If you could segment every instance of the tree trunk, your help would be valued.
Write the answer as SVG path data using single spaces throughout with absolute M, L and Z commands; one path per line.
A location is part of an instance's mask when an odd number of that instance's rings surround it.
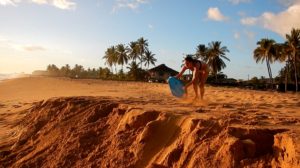
M 286 63 L 286 67 L 285 72 L 286 70 L 285 75 L 285 92 L 287 92 L 287 88 L 288 76 L 288 68 L 289 70 L 288 65 L 288 60 Z
M 297 73 L 297 68 L 296 63 L 295 52 L 294 55 L 294 68 L 295 74 L 294 72 L 295 78 L 296 93 L 298 90 L 298 86 Z
M 273 83 L 274 83 L 271 69 L 270 62 L 269 63 L 270 75 L 271 87 L 272 91 L 273 89 Z
M 269 76 L 270 80 L 269 78 L 271 84 L 271 88 L 273 91 L 273 82 L 272 77 L 271 68 L 269 63 L 269 59 L 267 57 L 266 62 Z

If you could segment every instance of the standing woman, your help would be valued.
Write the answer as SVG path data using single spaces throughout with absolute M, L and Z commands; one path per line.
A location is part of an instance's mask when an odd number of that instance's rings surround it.
M 185 90 L 186 96 L 188 95 L 187 88 L 191 85 L 193 84 L 194 92 L 195 92 L 195 96 L 194 100 L 199 99 L 198 88 L 199 85 L 200 91 L 201 100 L 203 99 L 204 93 L 205 92 L 204 87 L 206 81 L 209 73 L 207 64 L 204 63 L 191 57 L 186 57 L 185 59 L 185 63 L 181 71 L 177 76 L 176 74 L 176 78 L 180 78 L 187 69 L 191 70 L 193 72 L 193 76 L 191 81 L 185 85 Z

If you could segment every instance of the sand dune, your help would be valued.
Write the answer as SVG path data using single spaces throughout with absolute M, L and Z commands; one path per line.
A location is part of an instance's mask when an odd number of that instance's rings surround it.
M 48 78 L 19 78 L 0 83 L 0 167 L 151 167 L 256 167 L 279 167 L 292 168 L 300 167 L 300 116 L 300 107 L 299 94 L 285 94 L 273 92 L 264 92 L 226 88 L 207 87 L 206 100 L 194 102 L 190 99 L 183 100 L 172 97 L 169 92 L 167 85 L 130 82 L 119 82 L 92 80 L 79 80 Z

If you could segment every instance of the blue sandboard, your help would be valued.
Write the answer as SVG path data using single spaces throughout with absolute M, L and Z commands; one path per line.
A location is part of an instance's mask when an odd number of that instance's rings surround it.
M 183 96 L 185 92 L 184 90 L 184 86 L 183 82 L 175 77 L 169 77 L 168 82 L 171 92 L 173 95 L 180 98 L 183 97 Z

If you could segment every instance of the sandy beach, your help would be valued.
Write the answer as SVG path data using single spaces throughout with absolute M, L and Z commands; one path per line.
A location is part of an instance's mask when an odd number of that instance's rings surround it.
M 167 84 L 134 82 L 125 82 L 94 80 L 79 80 L 64 78 L 28 77 L 24 78 L 11 79 L 0 82 L 0 167 L 158 167 L 257 167 L 270 167 L 295 168 L 300 167 L 300 94 L 247 90 L 207 86 L 204 100 L 195 102 L 192 101 L 193 95 L 191 91 L 188 99 L 178 99 L 172 96 Z

